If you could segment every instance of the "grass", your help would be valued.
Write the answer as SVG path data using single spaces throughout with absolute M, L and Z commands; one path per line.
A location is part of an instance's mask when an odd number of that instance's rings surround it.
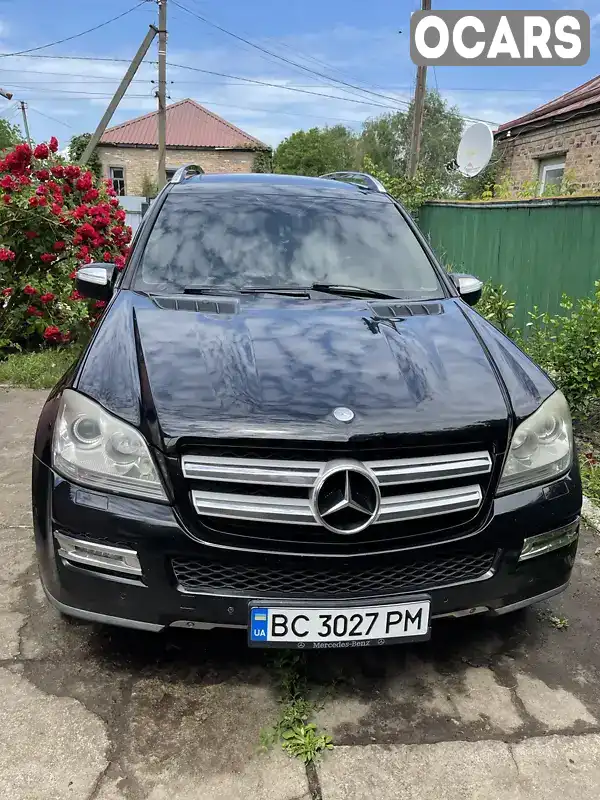
M 580 464 L 582 481 L 584 494 L 592 500 L 600 503 L 600 460 L 591 452 L 585 452 L 580 455 Z
M 47 350 L 28 353 L 14 353 L 0 361 L 0 384 L 6 384 L 34 389 L 47 389 L 52 388 L 72 363 L 77 356 L 77 350 L 73 348 L 65 348 L 61 349 Z
M 292 651 L 282 651 L 273 661 L 273 670 L 279 693 L 279 713 L 275 724 L 270 728 L 261 731 L 260 739 L 261 749 L 266 750 L 278 743 L 289 756 L 297 758 L 307 765 L 318 761 L 327 750 L 333 749 L 333 742 L 330 736 L 318 730 L 317 726 L 309 720 L 321 705 L 308 697 L 310 693 L 306 671 L 305 655 Z

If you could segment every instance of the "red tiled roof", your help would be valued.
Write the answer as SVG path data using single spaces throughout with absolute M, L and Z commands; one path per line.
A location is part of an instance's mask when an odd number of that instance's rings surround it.
M 167 147 L 246 149 L 269 149 L 267 145 L 226 121 L 191 99 L 184 99 L 166 107 L 166 141 Z M 107 129 L 100 140 L 100 144 L 129 145 L 156 147 L 158 143 L 157 122 L 158 111 L 125 122 Z
M 600 104 L 600 76 L 596 76 L 589 81 L 577 87 L 555 99 L 537 108 L 523 116 L 500 126 L 495 133 L 498 133 L 531 123 L 545 121 L 549 123 L 553 118 L 579 112 L 591 106 Z

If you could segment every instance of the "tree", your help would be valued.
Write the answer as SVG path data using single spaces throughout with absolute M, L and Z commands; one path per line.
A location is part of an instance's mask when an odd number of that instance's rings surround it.
M 449 191 L 457 182 L 456 176 L 450 175 L 446 170 L 446 164 L 455 158 L 463 128 L 463 121 L 456 107 L 450 107 L 437 91 L 428 91 L 425 100 L 424 119 L 419 164 L 419 168 L 429 181 L 440 185 L 442 191 Z M 365 155 L 392 176 L 403 175 L 406 171 L 413 124 L 413 102 L 407 111 L 394 112 L 368 121 L 363 125 L 363 130 L 358 142 L 358 151 L 361 162 Z
M 69 159 L 77 164 L 80 160 L 88 144 L 92 137 L 91 133 L 84 133 L 72 137 L 69 143 Z M 86 166 L 98 179 L 102 179 L 102 166 L 96 149 L 94 149 L 91 156 L 88 160 Z
M 0 118 L 0 151 L 12 147 L 20 142 L 22 142 L 24 138 L 18 125 L 12 124 L 3 118 Z
M 307 131 L 301 130 L 294 133 L 280 144 L 274 153 L 274 169 L 276 173 L 317 176 L 331 172 L 352 169 L 355 162 L 355 135 L 343 125 L 337 125 L 332 127 L 312 128 Z

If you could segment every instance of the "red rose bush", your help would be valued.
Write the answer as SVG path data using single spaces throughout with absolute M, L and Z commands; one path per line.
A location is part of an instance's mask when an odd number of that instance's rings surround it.
M 91 172 L 80 166 L 66 163 L 58 154 L 58 140 L 53 136 L 47 143 L 40 143 L 33 150 L 26 144 L 20 144 L 0 158 L 0 351 L 15 348 L 32 348 L 42 344 L 63 344 L 74 340 L 93 325 L 102 312 L 102 304 L 86 301 L 75 289 L 74 280 L 78 266 L 95 261 L 113 263 L 122 270 L 128 254 L 132 231 L 125 223 L 125 217 L 110 181 L 98 182 Z

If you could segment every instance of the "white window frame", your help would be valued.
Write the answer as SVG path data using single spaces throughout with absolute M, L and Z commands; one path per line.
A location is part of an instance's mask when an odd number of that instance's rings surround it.
M 113 184 L 113 187 L 119 196 L 125 196 L 126 192 L 126 170 L 124 165 L 115 165 L 108 166 L 109 177 Z M 117 190 L 114 184 L 115 180 L 123 182 L 123 194 L 121 195 Z M 113 171 L 114 169 L 122 170 L 123 178 L 115 178 L 113 175 Z
M 566 154 L 562 155 L 543 159 L 540 160 L 539 171 L 540 193 L 543 194 L 546 188 L 548 177 L 548 173 L 561 169 L 562 169 L 563 173 L 561 177 L 561 183 L 566 170 Z

